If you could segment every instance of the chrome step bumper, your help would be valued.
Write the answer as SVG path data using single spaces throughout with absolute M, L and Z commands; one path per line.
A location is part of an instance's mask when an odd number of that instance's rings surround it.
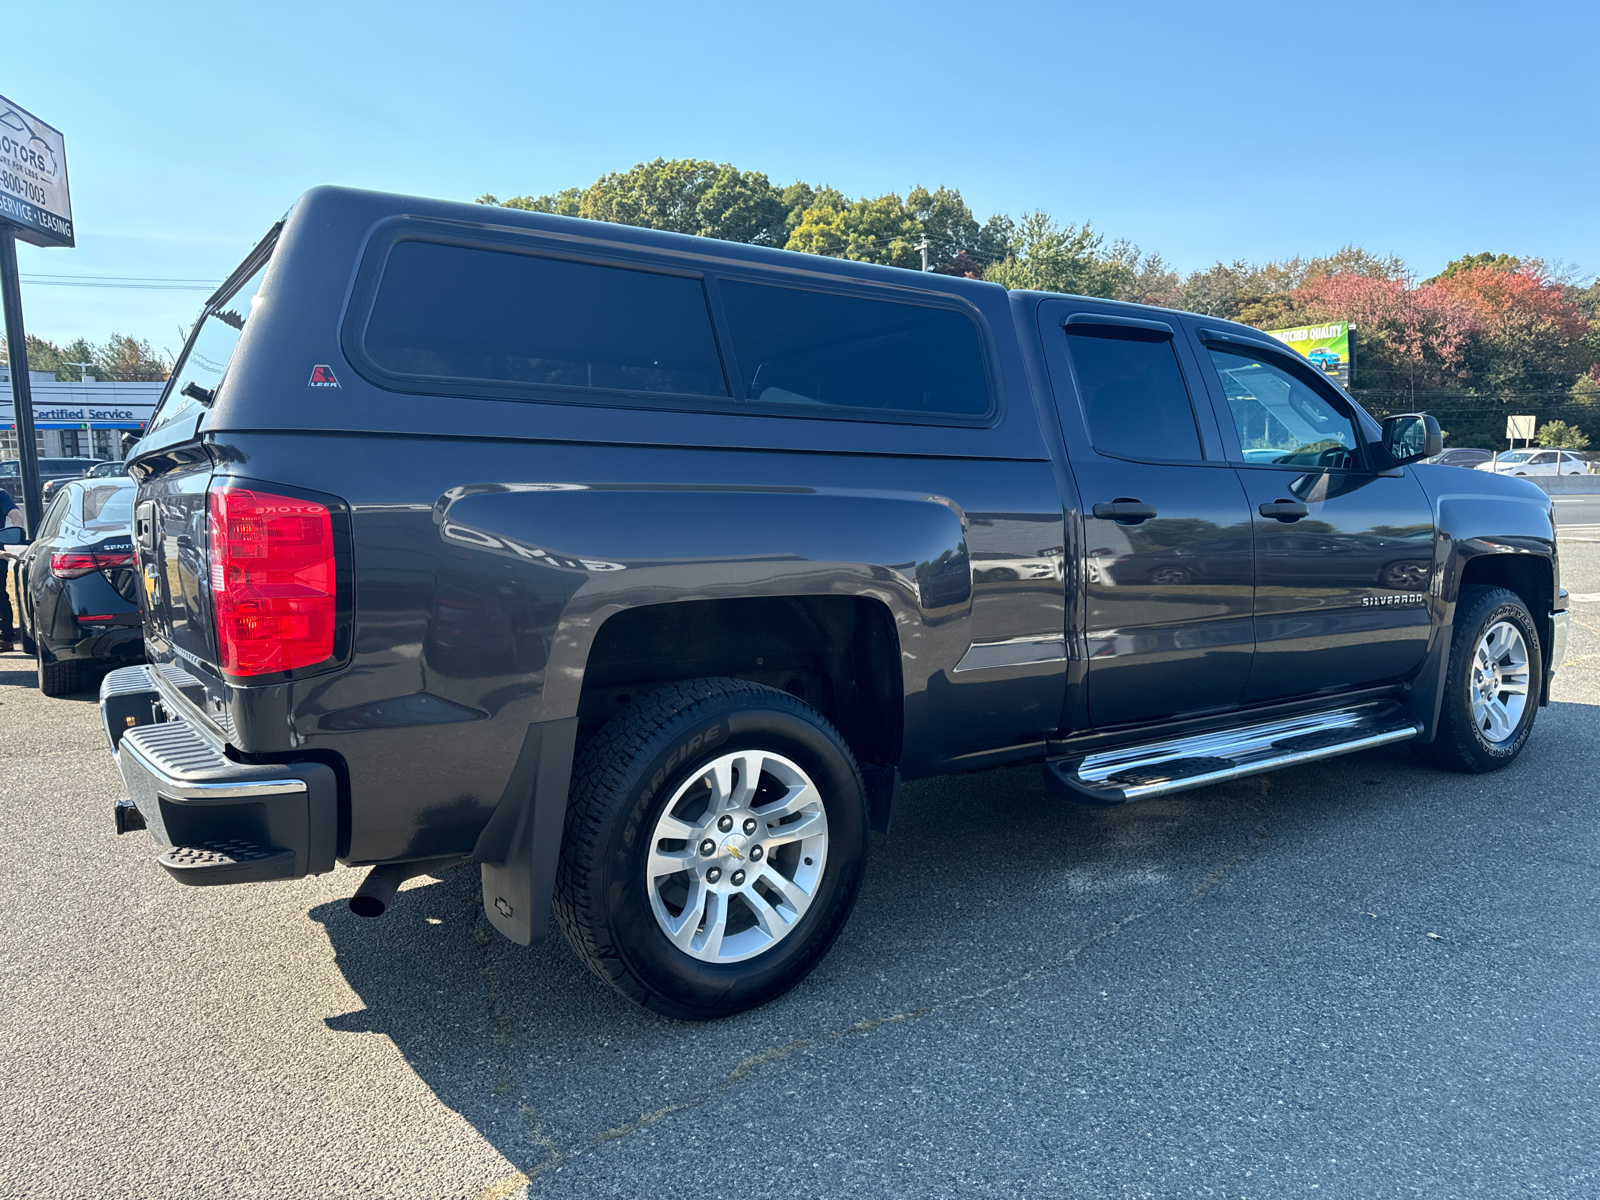
M 1046 786 L 1058 798 L 1080 804 L 1106 806 L 1183 791 L 1289 766 L 1408 740 L 1420 733 L 1420 726 L 1395 702 L 1381 702 L 1140 745 L 1078 757 L 1063 757 L 1046 760 Z
M 148 665 L 112 671 L 102 683 L 101 704 L 105 731 L 129 798 L 114 809 L 118 832 L 145 829 L 164 852 L 156 861 L 182 884 L 209 885 L 297 878 L 333 869 L 338 835 L 338 784 L 332 768 L 321 762 L 243 763 L 189 722 L 167 711 Z

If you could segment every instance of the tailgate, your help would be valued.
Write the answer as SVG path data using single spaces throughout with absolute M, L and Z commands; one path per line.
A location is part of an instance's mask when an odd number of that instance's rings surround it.
M 141 488 L 135 527 L 147 642 L 156 661 L 171 661 L 175 658 L 206 664 L 216 671 L 215 637 L 212 629 L 207 577 L 208 548 L 207 489 L 213 472 L 209 459 L 200 464 L 176 468 L 147 480 Z

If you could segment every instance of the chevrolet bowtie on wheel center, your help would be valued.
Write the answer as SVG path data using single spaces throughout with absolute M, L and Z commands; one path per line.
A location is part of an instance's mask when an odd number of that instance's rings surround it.
M 350 907 L 377 917 L 409 877 L 459 866 L 478 873 L 485 918 L 514 943 L 538 942 L 554 920 L 597 976 L 635 1003 L 686 1020 L 722 1016 L 773 1000 L 807 976 L 844 928 L 867 867 L 868 830 L 890 831 L 903 781 L 1031 762 L 1060 803 L 1112 806 L 1396 743 L 1451 771 L 1495 771 L 1522 753 L 1565 649 L 1567 615 L 1549 499 L 1525 479 L 1441 465 L 1438 422 L 1420 412 L 1374 419 L 1316 367 L 1249 327 L 1191 314 L 535 213 L 322 187 L 304 195 L 209 299 L 128 468 L 137 483 L 126 591 L 140 600 L 145 664 L 111 672 L 101 690 L 105 728 L 129 795 L 113 813 L 119 832 L 148 831 L 161 869 L 190 886 L 289 880 L 347 865 L 368 870 Z

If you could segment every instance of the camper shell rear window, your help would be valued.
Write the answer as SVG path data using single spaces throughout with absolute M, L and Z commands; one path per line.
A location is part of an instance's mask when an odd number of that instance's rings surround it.
M 977 323 L 960 303 L 901 299 L 881 287 L 848 292 L 733 278 L 649 262 L 574 258 L 523 247 L 403 236 L 373 246 L 345 332 L 346 349 L 362 374 L 381 386 L 406 392 L 799 417 L 962 425 L 989 424 L 995 409 L 986 350 Z

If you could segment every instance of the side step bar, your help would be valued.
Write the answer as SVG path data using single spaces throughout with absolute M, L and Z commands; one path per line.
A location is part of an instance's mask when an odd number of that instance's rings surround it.
M 1289 766 L 1412 739 L 1421 728 L 1396 702 L 1381 702 L 1080 756 L 1047 759 L 1045 770 L 1046 789 L 1059 800 L 1095 806 L 1109 806 L 1209 785 Z

